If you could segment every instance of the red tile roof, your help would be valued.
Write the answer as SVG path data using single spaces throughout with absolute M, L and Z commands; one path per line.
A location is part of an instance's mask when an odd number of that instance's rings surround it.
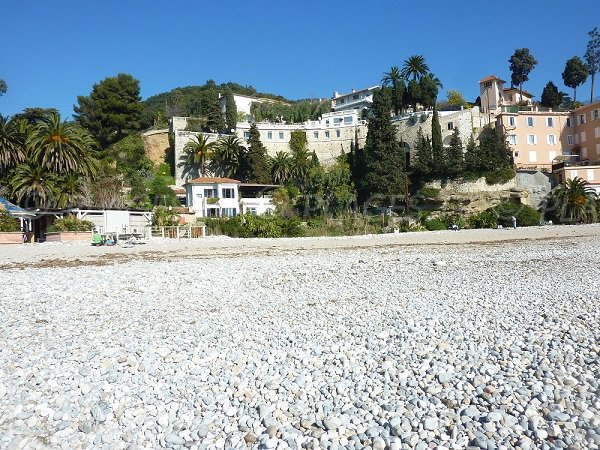
M 513 91 L 518 92 L 519 90 L 519 89 L 515 87 L 510 87 L 512 88 L 504 88 L 503 90 L 504 92 Z M 524 95 L 532 98 L 533 96 L 534 95 L 525 90 L 522 91 L 523 95 Z
M 185 194 L 186 192 L 186 190 L 182 188 L 177 188 L 171 187 L 172 191 L 176 194 Z
M 504 83 L 505 81 L 499 78 L 494 75 L 488 75 L 488 76 L 482 79 L 479 83 L 481 83 L 489 81 L 498 80 Z
M 195 184 L 216 183 L 235 183 L 239 184 L 240 182 L 239 180 L 231 179 L 232 178 L 216 177 L 199 177 L 201 178 L 191 179 L 193 180 L 188 180 L 186 184 Z

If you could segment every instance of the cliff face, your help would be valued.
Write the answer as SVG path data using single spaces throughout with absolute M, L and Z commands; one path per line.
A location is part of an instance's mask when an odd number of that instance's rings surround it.
M 169 160 L 169 152 L 171 151 L 169 143 L 168 129 L 162 130 L 153 130 L 142 134 L 146 154 L 155 165 L 158 165 L 164 163 Z
M 535 207 L 538 205 L 531 205 L 531 197 L 528 190 L 517 186 L 516 178 L 505 184 L 488 185 L 483 177 L 475 182 L 464 182 L 452 181 L 443 186 L 440 181 L 431 182 L 426 186 L 438 190 L 437 194 L 426 197 L 418 197 L 414 199 L 414 203 L 417 208 L 431 212 L 433 216 L 448 214 L 454 214 L 469 215 L 480 212 L 506 201 L 515 201 Z

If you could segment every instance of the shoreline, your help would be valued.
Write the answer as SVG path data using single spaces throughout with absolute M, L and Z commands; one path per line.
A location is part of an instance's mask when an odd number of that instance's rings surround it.
M 0 246 L 0 270 L 53 267 L 73 267 L 83 265 L 107 265 L 118 264 L 137 259 L 154 261 L 158 260 L 215 257 L 234 257 L 256 255 L 294 254 L 324 250 L 347 250 L 394 247 L 476 245 L 503 244 L 510 245 L 525 241 L 548 241 L 552 242 L 574 238 L 591 238 L 600 236 L 600 223 L 587 225 L 559 225 L 517 228 L 518 229 L 481 229 L 454 231 L 449 230 L 392 234 L 366 235 L 331 237 L 265 238 L 231 238 L 222 236 L 199 239 L 167 239 L 157 238 L 145 241 L 143 245 L 104 247 L 94 247 L 87 243 L 43 243 Z

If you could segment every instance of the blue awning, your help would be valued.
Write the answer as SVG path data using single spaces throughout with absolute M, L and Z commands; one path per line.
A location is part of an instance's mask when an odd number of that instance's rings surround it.
M 5 211 L 11 216 L 16 217 L 28 217 L 35 216 L 35 214 L 20 207 L 8 201 L 6 198 L 0 197 L 0 210 Z

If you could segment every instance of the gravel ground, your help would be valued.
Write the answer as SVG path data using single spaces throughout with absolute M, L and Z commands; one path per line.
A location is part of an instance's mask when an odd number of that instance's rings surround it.
M 597 289 L 600 243 L 596 236 L 550 240 L 443 246 L 376 246 L 361 248 L 316 248 L 271 254 L 165 257 L 154 260 L 134 258 L 111 264 L 69 264 L 23 270 L 25 266 L 0 269 L 0 448 L 182 448 L 221 449 L 234 448 L 463 449 L 596 449 L 600 448 L 600 296 Z

